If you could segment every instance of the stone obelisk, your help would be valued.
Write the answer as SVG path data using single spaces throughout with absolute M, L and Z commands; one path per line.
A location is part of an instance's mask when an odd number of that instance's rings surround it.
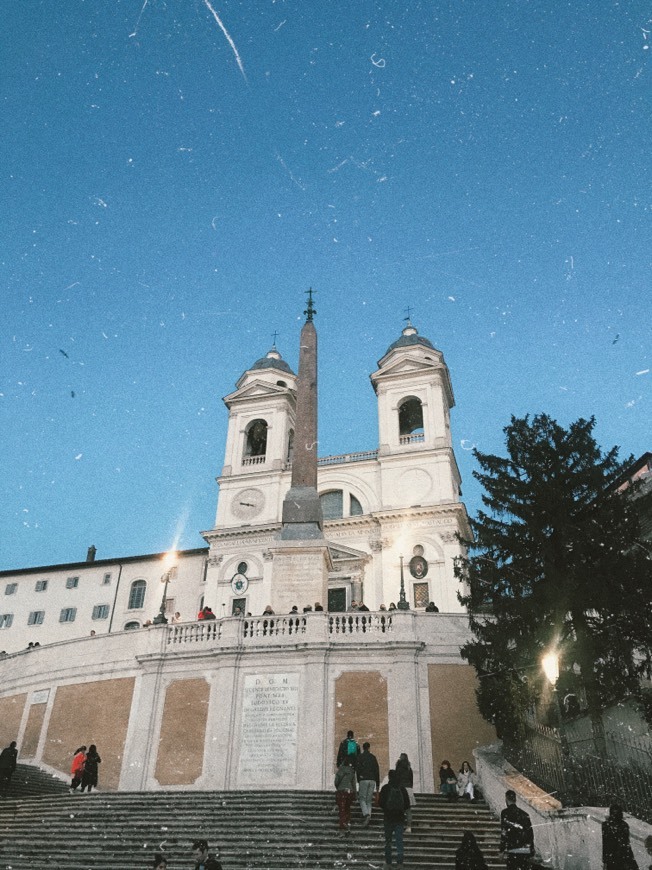
M 317 335 L 313 320 L 315 312 L 312 297 L 312 290 L 308 290 L 308 306 L 305 312 L 306 320 L 301 330 L 296 402 L 296 413 L 291 483 L 291 487 L 285 497 L 283 505 L 281 540 L 309 540 L 322 538 L 322 513 L 317 488 L 317 448 L 318 444 L 317 425 Z
M 323 520 L 317 485 L 317 450 L 318 446 L 317 415 L 317 335 L 313 320 L 316 311 L 313 306 L 312 290 L 309 290 L 305 322 L 301 330 L 297 392 L 297 399 L 291 485 L 284 499 L 282 510 L 282 528 L 275 544 L 270 548 L 273 555 L 272 588 L 272 605 L 277 614 L 288 613 L 293 605 L 297 605 L 300 611 L 308 604 L 313 606 L 316 601 L 327 607 L 328 571 L 331 566 L 329 551 L 322 532 Z

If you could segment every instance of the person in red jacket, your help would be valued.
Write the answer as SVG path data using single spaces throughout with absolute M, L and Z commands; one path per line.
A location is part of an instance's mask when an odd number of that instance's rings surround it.
M 70 786 L 70 793 L 74 793 L 80 784 L 82 778 L 86 756 L 87 747 L 83 745 L 74 751 L 71 769 L 71 774 L 72 778 Z

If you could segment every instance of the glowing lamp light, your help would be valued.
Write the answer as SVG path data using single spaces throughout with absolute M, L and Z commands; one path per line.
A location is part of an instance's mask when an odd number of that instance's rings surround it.
M 176 562 L 178 557 L 178 554 L 176 550 L 169 550 L 165 555 L 163 559 L 163 566 L 166 571 L 170 569 Z
M 559 677 L 559 655 L 555 652 L 549 652 L 542 659 L 542 665 L 545 675 L 552 686 L 555 686 Z

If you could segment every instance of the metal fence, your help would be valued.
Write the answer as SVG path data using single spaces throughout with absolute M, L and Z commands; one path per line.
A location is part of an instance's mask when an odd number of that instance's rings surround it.
M 517 769 L 547 792 L 555 795 L 564 805 L 593 806 L 607 806 L 616 801 L 628 812 L 640 819 L 652 824 L 652 741 L 645 737 L 637 738 L 611 732 L 605 733 L 607 753 L 605 757 L 598 755 L 586 739 L 567 739 L 567 751 L 563 745 L 559 731 L 532 720 L 523 723 L 520 740 L 505 742 L 504 748 L 505 756 Z

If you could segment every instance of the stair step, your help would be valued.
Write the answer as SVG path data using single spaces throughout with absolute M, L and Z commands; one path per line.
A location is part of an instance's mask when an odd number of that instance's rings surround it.
M 106 870 L 129 870 L 147 866 L 155 852 L 164 851 L 174 868 L 190 865 L 192 839 L 205 836 L 212 845 L 219 844 L 222 863 L 227 870 L 351 870 L 382 868 L 384 842 L 381 811 L 375 808 L 372 823 L 364 829 L 357 804 L 352 813 L 353 832 L 343 837 L 338 831 L 333 792 L 209 792 L 189 791 L 159 792 L 97 792 L 90 795 L 68 794 L 67 784 L 28 765 L 21 765 L 21 773 L 8 796 L 0 799 L 0 870 Z M 417 805 L 413 810 L 412 832 L 405 835 L 407 868 L 453 870 L 455 852 L 464 830 L 473 830 L 491 870 L 505 867 L 498 850 L 499 826 L 484 802 L 450 803 L 435 795 L 417 795 Z

